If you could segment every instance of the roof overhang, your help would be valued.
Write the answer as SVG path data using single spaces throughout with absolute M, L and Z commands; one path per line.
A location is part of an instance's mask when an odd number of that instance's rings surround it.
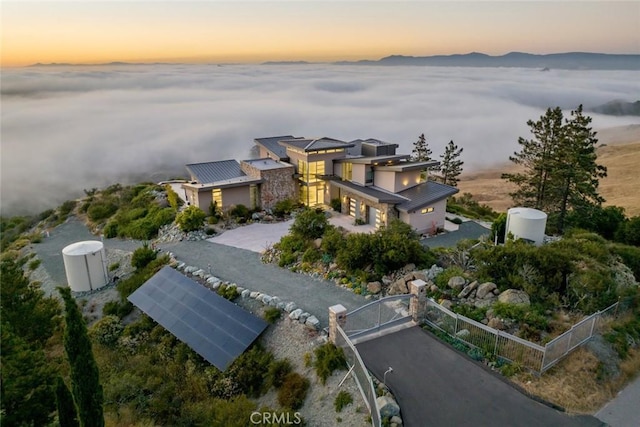
M 390 165 L 380 165 L 376 166 L 376 170 L 381 171 L 402 172 L 418 170 L 424 170 L 429 168 L 438 166 L 441 163 L 437 161 L 428 161 L 424 162 L 406 162 Z

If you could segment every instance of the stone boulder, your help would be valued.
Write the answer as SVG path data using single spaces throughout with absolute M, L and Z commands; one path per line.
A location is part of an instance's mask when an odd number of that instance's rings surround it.
M 404 278 L 400 278 L 391 284 L 390 289 L 389 287 L 388 295 L 396 295 L 407 294 L 408 292 L 408 288 Z
M 464 287 L 460 293 L 459 292 L 458 298 L 465 298 L 470 295 L 472 291 L 476 289 L 478 286 L 478 281 L 474 281 Z
M 374 281 L 376 282 L 369 282 L 367 285 L 367 291 L 372 294 L 377 294 L 381 291 L 382 287 L 382 284 L 378 281 Z
M 289 302 L 285 304 L 284 310 L 289 313 L 290 313 L 294 311 L 297 307 L 295 303 L 293 302 Z
M 381 396 L 376 399 L 377 405 L 380 409 L 380 413 L 381 417 L 391 417 L 399 415 L 400 411 L 399 405 L 397 403 L 394 399 L 388 396 Z
M 527 293 L 523 291 L 514 289 L 509 289 L 499 294 L 498 299 L 501 303 L 518 305 L 530 306 L 530 299 Z
M 313 241 L 313 244 L 316 249 L 320 249 L 320 248 L 322 244 L 322 238 L 318 238 Z
M 293 310 L 289 315 L 289 318 L 292 320 L 298 320 L 301 315 L 303 312 L 303 310 L 298 308 L 298 309 Z
M 316 330 L 320 329 L 320 322 L 316 317 L 316 316 L 311 315 L 306 319 L 305 324 L 306 327 L 312 330 Z
M 497 290 L 497 285 L 491 282 L 485 282 L 478 286 L 477 292 L 476 294 L 476 298 L 481 299 L 482 299 L 488 296 L 493 296 L 493 292 L 496 288 Z
M 503 330 L 505 329 L 505 326 L 502 320 L 498 318 L 492 317 L 494 318 L 489 319 L 487 326 L 488 326 L 494 329 Z
M 413 273 L 415 281 L 416 280 L 422 280 L 426 282 L 428 281 L 427 275 L 426 275 L 425 271 L 414 271 Z
M 465 285 L 466 281 L 463 277 L 459 276 L 454 276 L 449 279 L 448 283 L 448 287 L 454 290 L 455 291 L 461 291 Z
M 432 265 L 430 269 L 424 271 L 427 277 L 427 279 L 433 281 L 439 274 L 443 272 L 443 268 L 440 267 L 434 264 L 435 265 Z
M 453 305 L 452 301 L 445 299 L 440 302 L 440 304 L 441 306 L 449 310 L 451 310 Z

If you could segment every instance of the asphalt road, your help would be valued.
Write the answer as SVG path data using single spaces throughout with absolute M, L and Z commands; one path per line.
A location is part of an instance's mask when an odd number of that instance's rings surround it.
M 637 377 L 611 401 L 607 404 L 594 415 L 612 427 L 636 427 L 640 426 L 640 410 L 637 408 L 640 403 L 640 377 Z
M 173 253 L 178 260 L 207 270 L 209 263 L 213 275 L 248 289 L 258 291 L 273 296 L 277 296 L 284 301 L 293 301 L 300 308 L 316 316 L 320 320 L 322 328 L 328 326 L 328 307 L 340 303 L 350 311 L 369 302 L 363 297 L 327 281 L 313 278 L 302 274 L 298 274 L 271 264 L 263 264 L 259 258 L 259 254 L 251 251 L 205 241 L 185 241 L 159 245 L 160 249 Z
M 378 379 L 382 380 L 384 372 L 391 366 L 394 371 L 386 375 L 386 384 L 394 394 L 401 408 L 404 427 L 447 426 L 470 426 L 479 427 L 488 426 L 532 427 L 536 426 L 575 427 L 602 426 L 602 422 L 591 416 L 570 416 L 526 396 L 506 382 L 417 327 L 413 327 L 356 345 L 365 364 Z

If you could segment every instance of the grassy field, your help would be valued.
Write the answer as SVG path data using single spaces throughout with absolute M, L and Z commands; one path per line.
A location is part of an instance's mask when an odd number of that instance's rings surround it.
M 637 167 L 640 163 L 640 125 L 631 125 L 621 127 L 605 129 L 598 133 L 599 140 L 602 145 L 598 150 L 599 162 L 608 168 L 608 176 L 600 181 L 600 193 L 606 200 L 605 205 L 615 205 L 624 207 L 628 216 L 640 215 L 640 194 L 637 190 L 640 185 L 640 172 Z M 499 177 L 502 173 L 517 171 L 512 163 L 506 163 L 502 166 L 464 174 L 458 186 L 462 194 L 468 192 L 474 195 L 475 200 L 490 206 L 497 211 L 505 211 L 513 205 L 508 193 L 513 191 L 513 187 Z

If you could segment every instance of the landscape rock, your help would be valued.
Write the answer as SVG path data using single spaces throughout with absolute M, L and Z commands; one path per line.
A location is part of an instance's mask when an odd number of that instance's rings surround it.
M 427 277 L 427 279 L 433 281 L 439 274 L 443 272 L 444 269 L 435 264 L 433 265 L 432 265 L 430 269 L 424 271 Z
M 289 302 L 285 304 L 284 310 L 289 313 L 290 313 L 296 309 L 297 307 L 295 303 L 293 302 Z
M 213 284 L 217 282 L 221 282 L 222 281 L 218 278 L 214 276 L 210 276 L 206 281 L 210 284 Z
M 456 336 L 460 338 L 465 338 L 469 336 L 470 335 L 470 331 L 467 329 L 462 329 L 456 333 Z
M 285 306 L 285 303 L 283 302 L 278 302 L 276 306 L 279 310 L 284 310 Z
M 265 305 L 269 305 L 272 300 L 272 297 L 268 295 L 264 294 L 266 295 L 262 295 L 262 298 L 260 298 L 260 302 L 261 300 Z
M 382 284 L 378 281 L 374 281 L 376 282 L 369 282 L 367 285 L 367 291 L 372 294 L 377 294 L 381 291 L 382 287 Z
M 530 299 L 527 293 L 523 291 L 514 289 L 508 289 L 503 292 L 499 294 L 498 299 L 501 302 L 507 304 L 530 306 Z
M 298 320 L 303 312 L 301 308 L 300 310 L 299 308 L 294 310 L 289 314 L 289 318 L 292 320 Z
M 389 289 L 388 294 L 389 295 L 397 295 L 406 294 L 408 293 L 408 289 L 405 281 L 404 278 L 401 278 L 392 283 L 392 284 Z
M 505 326 L 502 320 L 498 318 L 494 317 L 490 319 L 489 320 L 487 326 L 491 327 L 492 328 L 500 330 L 504 330 Z
M 392 418 L 391 416 L 390 422 L 392 425 L 395 424 L 399 426 L 403 424 L 403 423 L 402 419 L 398 416 L 393 416 Z
M 200 277 L 204 277 L 206 274 L 206 273 L 203 269 L 199 269 L 194 272 L 193 273 L 194 276 Z
M 381 396 L 376 399 L 377 405 L 380 409 L 380 413 L 381 417 L 391 417 L 399 415 L 400 410 L 399 406 L 395 400 L 390 397 L 386 396 Z
M 268 304 L 275 307 L 278 306 L 279 303 L 281 303 L 281 299 L 279 297 L 275 296 L 273 296 L 271 300 Z
M 258 299 L 257 298 L 260 294 L 260 293 L 256 291 L 252 291 L 251 293 L 250 291 L 250 298 L 254 299 Z
M 302 312 L 304 313 L 300 314 L 299 319 L 300 323 L 305 323 L 307 319 L 311 316 L 310 313 L 306 312 Z
M 431 292 L 434 293 L 438 291 L 439 291 L 439 289 L 437 285 L 433 284 L 429 288 Z
M 426 282 L 428 281 L 427 274 L 426 275 L 425 271 L 414 271 L 413 273 L 415 281 L 416 280 L 422 280 Z
M 316 249 L 320 249 L 322 242 L 322 238 L 318 238 L 313 241 L 313 244 Z
M 241 292 L 241 297 L 244 298 L 249 298 L 250 296 L 251 291 L 247 289 L 246 289 Z
M 489 282 L 485 282 L 478 286 L 476 297 L 481 299 L 490 294 L 496 289 L 497 289 L 497 285 L 495 283 Z
M 308 328 L 314 330 L 318 330 L 320 327 L 320 322 L 315 316 L 311 315 L 306 319 L 305 324 Z
M 465 298 L 474 290 L 478 287 L 478 281 L 474 281 L 469 284 L 465 286 L 459 294 L 458 297 L 461 298 Z
M 440 305 L 447 309 L 451 310 L 451 309 L 453 305 L 452 301 L 448 300 L 445 299 L 440 302 Z
M 461 291 L 465 285 L 466 281 L 463 277 L 459 276 L 454 276 L 449 279 L 448 283 L 448 287 L 456 291 Z
M 491 299 L 476 299 L 473 305 L 477 308 L 481 308 L 488 307 L 492 305 L 494 301 Z

